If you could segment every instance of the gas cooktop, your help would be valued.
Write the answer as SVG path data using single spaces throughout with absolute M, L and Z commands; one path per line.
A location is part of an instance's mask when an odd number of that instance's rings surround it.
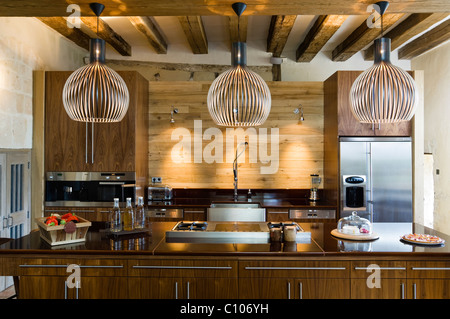
M 170 230 L 166 232 L 166 242 L 175 242 L 180 241 L 184 242 L 223 243 L 270 243 L 270 229 L 276 227 L 281 228 L 285 226 L 297 226 L 297 242 L 309 242 L 311 238 L 311 233 L 303 230 L 297 223 L 289 222 L 233 222 L 227 221 L 223 222 L 205 221 L 180 221 Z

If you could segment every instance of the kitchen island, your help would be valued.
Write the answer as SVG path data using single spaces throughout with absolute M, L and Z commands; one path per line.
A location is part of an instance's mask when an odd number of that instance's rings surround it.
M 335 227 L 336 223 L 299 223 L 303 229 L 311 233 L 310 240 L 294 243 L 195 243 L 187 241 L 167 242 L 165 233 L 174 227 L 175 222 L 151 222 L 147 233 L 112 237 L 102 230 L 102 223 L 93 223 L 87 234 L 86 242 L 56 246 L 51 246 L 41 239 L 38 231 L 0 245 L 1 275 L 15 276 L 18 280 L 18 294 L 20 298 L 91 298 L 238 299 L 286 299 L 353 298 L 450 298 L 450 259 L 449 236 L 413 223 L 386 223 L 374 224 L 374 231 L 380 236 L 375 241 L 359 242 L 343 240 L 333 237 L 330 233 Z M 447 244 L 440 246 L 427 246 L 408 244 L 399 240 L 402 235 L 413 232 L 437 235 L 445 240 Z M 69 288 L 66 281 L 73 271 L 68 272 L 68 265 L 79 265 L 81 288 Z

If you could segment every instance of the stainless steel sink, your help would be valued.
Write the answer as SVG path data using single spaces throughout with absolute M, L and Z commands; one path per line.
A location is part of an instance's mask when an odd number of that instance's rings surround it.
M 222 203 L 218 202 L 216 203 L 212 203 L 210 207 L 207 211 L 207 221 L 231 221 L 264 222 L 266 219 L 266 213 L 265 208 L 261 208 L 261 205 L 258 203 L 246 202 L 224 202 Z

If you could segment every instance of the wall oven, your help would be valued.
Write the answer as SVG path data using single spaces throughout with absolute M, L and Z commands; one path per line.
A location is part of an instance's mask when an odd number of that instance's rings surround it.
M 124 203 L 127 197 L 131 197 L 135 202 L 136 190 L 136 172 L 48 172 L 46 176 L 45 199 L 45 206 L 70 206 L 74 207 L 79 206 L 88 206 L 97 207 L 112 206 L 114 198 L 119 198 L 120 202 Z

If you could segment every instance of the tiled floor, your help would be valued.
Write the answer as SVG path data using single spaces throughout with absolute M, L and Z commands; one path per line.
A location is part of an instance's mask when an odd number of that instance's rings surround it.
M 0 299 L 6 299 L 14 295 L 15 294 L 15 290 L 14 286 L 11 286 L 9 287 L 3 291 L 0 292 Z

